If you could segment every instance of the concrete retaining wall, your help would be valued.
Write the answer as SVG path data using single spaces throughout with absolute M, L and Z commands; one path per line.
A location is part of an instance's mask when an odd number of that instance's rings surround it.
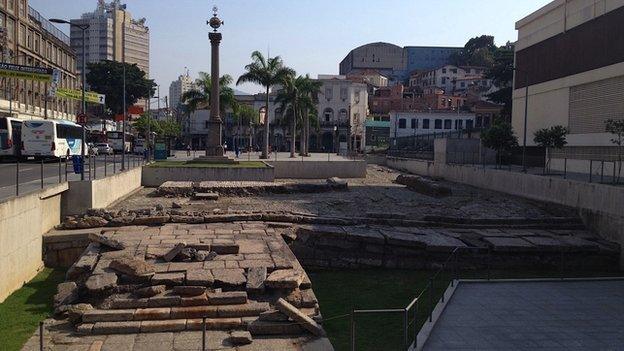
M 349 178 L 366 178 L 366 166 L 367 164 L 365 160 L 360 160 L 356 161 L 305 161 L 301 162 L 297 161 L 266 161 L 274 167 L 275 171 L 275 178 L 300 179 L 324 179 L 332 177 Z
M 26 282 L 33 278 L 43 266 L 42 257 L 42 234 L 59 224 L 61 219 L 61 194 L 69 189 L 67 183 L 62 183 L 57 186 L 43 190 L 39 192 L 10 199 L 0 204 L 0 302 L 4 301 L 12 292 L 18 289 Z
M 100 179 L 88 181 L 75 181 L 69 182 L 69 190 L 63 197 L 63 214 L 76 214 L 81 213 L 90 208 L 103 208 L 108 206 L 141 187 L 142 167 L 136 168 Z
M 195 182 L 204 181 L 263 181 L 272 182 L 274 179 L 274 171 L 273 167 L 259 168 L 199 168 L 181 167 L 177 168 L 169 167 L 143 167 L 141 182 L 142 186 L 155 187 L 159 186 L 166 181 L 191 181 Z

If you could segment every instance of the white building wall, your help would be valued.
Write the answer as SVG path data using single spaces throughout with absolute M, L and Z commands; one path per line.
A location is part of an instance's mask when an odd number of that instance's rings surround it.
M 390 137 L 404 137 L 424 134 L 428 134 L 446 132 L 446 133 L 459 130 L 465 129 L 474 125 L 475 114 L 471 113 L 437 113 L 419 112 L 393 112 L 390 112 Z M 436 121 L 439 121 L 438 128 L 436 125 Z M 401 122 L 403 120 L 406 122 Z

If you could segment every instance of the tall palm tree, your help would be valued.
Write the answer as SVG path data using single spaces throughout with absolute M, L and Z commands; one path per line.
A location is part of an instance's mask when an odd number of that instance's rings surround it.
M 304 125 L 301 151 L 303 155 L 308 156 L 309 154 L 310 117 L 310 115 L 316 115 L 316 101 L 322 86 L 322 82 L 310 78 L 308 74 L 301 79 L 299 88 L 303 95 L 307 97 L 306 104 L 307 109 L 302 112 L 304 117 L 303 126 Z
M 284 66 L 282 59 L 278 56 L 265 58 L 259 51 L 254 51 L 251 55 L 252 62 L 244 67 L 247 72 L 240 76 L 236 83 L 238 85 L 244 83 L 253 83 L 261 85 L 266 88 L 266 97 L 264 129 L 264 143 L 261 158 L 268 158 L 269 140 L 269 95 L 271 87 L 282 83 L 287 76 L 296 74 L 293 69 Z
M 281 110 L 285 112 L 285 115 L 290 117 L 291 137 L 291 157 L 295 157 L 295 145 L 297 128 L 296 127 L 298 122 L 301 126 L 300 149 L 300 154 L 305 155 L 306 144 L 305 143 L 306 122 L 308 121 L 309 112 L 315 109 L 312 97 L 310 93 L 311 81 L 308 76 L 300 76 L 295 78 L 289 75 L 282 83 L 283 89 L 278 92 L 275 103 L 279 103 Z
M 201 107 L 205 107 L 209 106 L 212 87 L 211 78 L 210 74 L 203 72 L 199 72 L 199 77 L 195 82 L 197 88 L 187 91 L 182 95 L 181 99 L 186 106 L 186 110 L 191 114 Z M 219 78 L 220 89 L 219 93 L 220 111 L 222 116 L 223 116 L 228 107 L 234 109 L 236 106 L 236 101 L 234 91 L 230 86 L 233 82 L 233 78 L 229 75 L 225 74 Z

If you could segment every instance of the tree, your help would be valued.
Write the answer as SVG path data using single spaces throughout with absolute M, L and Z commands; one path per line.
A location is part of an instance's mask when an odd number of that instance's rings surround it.
M 106 95 L 106 108 L 113 114 L 123 114 L 123 76 L 124 63 L 113 61 L 105 60 L 97 63 L 88 63 L 87 67 L 89 71 L 86 75 L 87 82 L 93 91 Z M 146 78 L 146 74 L 135 64 L 125 63 L 126 71 L 125 78 L 126 84 L 126 108 L 136 103 L 139 99 L 148 98 L 155 92 L 156 83 L 152 80 Z
M 255 110 L 250 106 L 245 104 L 239 104 L 234 113 L 233 117 L 234 121 L 239 127 L 238 133 L 240 136 L 240 126 L 245 125 L 249 127 L 249 146 L 251 149 L 252 143 L 252 132 L 251 127 L 258 124 L 259 118 L 259 112 Z
M 284 66 L 282 59 L 278 56 L 265 58 L 259 51 L 254 51 L 251 55 L 252 62 L 245 66 L 246 73 L 240 76 L 236 83 L 238 85 L 244 83 L 253 83 L 261 85 L 266 88 L 266 97 L 264 129 L 264 143 L 261 158 L 268 158 L 269 138 L 269 95 L 271 87 L 282 83 L 288 75 L 296 75 L 293 69 Z
M 493 62 L 493 55 L 497 48 L 494 43 L 494 36 L 486 35 L 482 35 L 470 39 L 465 45 L 463 49 L 458 52 L 454 52 L 450 57 L 450 62 L 456 66 L 479 66 L 490 67 Z
M 493 56 L 493 64 L 486 72 L 485 77 L 492 80 L 493 85 L 500 89 L 486 96 L 488 99 L 493 102 L 504 106 L 500 114 L 510 121 L 512 108 L 512 101 L 514 61 L 514 46 L 508 42 L 507 45 L 501 47 L 496 50 Z
M 545 128 L 538 130 L 534 133 L 534 142 L 539 145 L 546 148 L 546 155 L 547 159 L 546 164 L 546 173 L 550 173 L 551 155 L 550 149 L 561 149 L 567 144 L 566 137 L 568 133 L 568 129 L 560 125 L 556 125 L 549 128 Z
M 290 76 L 282 83 L 283 88 L 277 95 L 276 102 L 284 113 L 289 119 L 289 123 L 291 127 L 291 157 L 294 157 L 295 147 L 296 126 L 300 125 L 301 132 L 300 143 L 300 153 L 306 156 L 307 142 L 306 132 L 308 128 L 309 118 L 310 112 L 315 111 L 315 105 L 312 96 L 316 94 L 320 88 L 320 83 L 310 79 L 309 75 L 296 77 Z
M 502 154 L 510 150 L 514 147 L 518 145 L 517 139 L 510 124 L 498 118 L 492 126 L 481 134 L 481 140 L 484 146 L 493 149 L 497 152 L 497 158 L 498 160 L 497 165 L 501 165 Z
M 205 72 L 199 72 L 199 78 L 195 81 L 197 88 L 195 89 L 189 90 L 182 95 L 181 99 L 186 106 L 189 114 L 191 114 L 201 107 L 205 107 L 210 105 L 210 101 L 212 89 L 211 75 Z M 233 82 L 233 78 L 227 74 L 220 77 L 219 82 L 220 89 L 219 94 L 219 108 L 222 118 L 228 108 L 234 109 L 237 103 L 235 97 L 234 91 L 230 86 Z
M 133 126 L 141 134 L 147 137 L 147 132 L 150 131 L 157 134 L 161 133 L 159 122 L 147 115 L 147 113 L 143 113 L 138 119 L 134 121 Z
M 611 139 L 611 142 L 617 146 L 618 169 L 618 173 L 616 183 L 619 183 L 621 175 L 622 168 L 624 139 L 624 119 L 616 120 L 610 119 L 605 122 L 605 131 L 614 135 L 614 138 Z

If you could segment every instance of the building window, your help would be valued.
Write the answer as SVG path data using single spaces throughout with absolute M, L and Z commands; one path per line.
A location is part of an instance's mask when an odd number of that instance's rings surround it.
M 332 99 L 333 92 L 332 88 L 325 88 L 325 96 L 328 102 L 329 101 Z
M 209 121 L 207 120 L 205 121 L 204 122 L 204 129 L 209 129 Z
M 444 129 L 452 129 L 452 120 L 450 119 L 445 119 L 444 122 Z
M 473 120 L 467 120 L 466 123 L 466 128 L 470 130 L 471 129 L 473 128 Z
M 399 129 L 405 129 L 406 127 L 406 119 L 402 118 L 400 118 L 399 121 Z
M 422 129 L 428 129 L 430 128 L 429 123 L 430 125 L 430 120 L 428 119 L 423 119 L 422 125 Z
M 442 120 L 440 119 L 435 119 L 434 124 L 434 129 L 442 129 Z
M 443 74 L 447 73 L 447 72 L 446 68 L 443 68 L 442 71 Z
M 442 77 L 441 82 L 442 84 L 446 84 L 446 77 Z
M 483 122 L 483 126 L 486 128 L 490 126 L 490 122 L 491 118 L 490 118 L 489 114 L 485 116 L 484 115 Z
M 345 87 L 341 87 L 340 90 L 340 97 L 344 102 L 347 98 L 347 88 Z
M 358 90 L 356 90 L 354 94 L 354 96 L 355 104 L 359 104 L 360 102 L 360 91 Z
M 477 128 L 481 128 L 482 126 L 482 121 L 483 119 L 481 115 L 479 114 L 477 114 L 476 118 L 476 122 L 475 124 Z
M 25 8 L 26 10 L 25 0 L 19 0 L 19 16 L 22 17 L 26 17 L 26 13 Z
M 463 88 L 465 87 L 465 82 L 461 82 L 460 86 Z
M 7 9 L 11 12 L 13 12 L 15 7 L 15 0 L 7 0 Z
M 411 121 L 411 129 L 417 129 L 418 127 L 418 119 L 412 118 Z
M 324 111 L 323 115 L 324 115 L 325 122 L 331 122 L 329 121 L 333 120 L 333 110 L 330 108 L 326 108 Z
M 456 120 L 455 123 L 455 129 L 459 130 L 463 129 L 463 120 L 459 119 L 461 120 Z
M 346 121 L 347 119 L 347 110 L 345 109 L 341 109 L 339 112 L 340 120 L 342 121 Z

